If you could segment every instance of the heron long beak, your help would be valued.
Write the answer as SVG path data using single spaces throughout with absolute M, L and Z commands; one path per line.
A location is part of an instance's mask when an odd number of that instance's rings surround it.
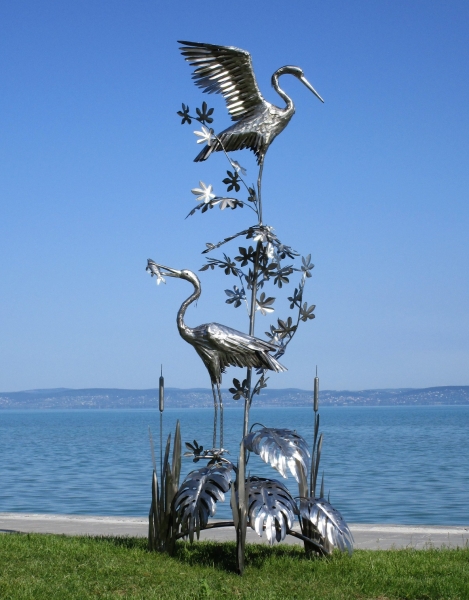
M 314 88 L 307 80 L 304 76 L 300 76 L 299 78 L 302 82 L 309 90 L 313 92 L 320 101 L 324 103 L 324 101 L 323 99 Z
M 164 277 L 166 276 L 179 278 L 181 275 L 181 271 L 159 264 L 148 258 L 148 263 L 146 269 L 152 276 L 156 276 L 158 281 L 164 281 Z

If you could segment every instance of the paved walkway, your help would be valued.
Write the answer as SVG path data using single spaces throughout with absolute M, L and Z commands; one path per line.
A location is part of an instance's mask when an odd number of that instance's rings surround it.
M 142 518 L 35 514 L 9 513 L 0 513 L 0 533 L 47 533 L 71 535 L 115 536 L 146 537 L 148 532 L 148 518 Z M 411 547 L 417 549 L 432 547 L 469 547 L 469 526 L 417 526 L 378 524 L 351 524 L 350 527 L 354 536 L 356 549 L 382 549 Z M 201 532 L 201 540 L 230 541 L 235 539 L 233 528 L 217 528 Z M 259 538 L 255 532 L 248 527 L 247 541 L 253 543 L 266 543 L 265 538 Z M 294 544 L 303 543 L 288 535 L 285 542 Z

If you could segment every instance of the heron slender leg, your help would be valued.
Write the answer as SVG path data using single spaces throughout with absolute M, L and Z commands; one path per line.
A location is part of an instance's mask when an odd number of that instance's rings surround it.
M 262 210 L 261 189 L 262 177 L 264 161 L 264 157 L 262 156 L 260 160 L 259 172 L 257 184 L 258 190 L 258 213 L 259 223 L 261 226 L 262 222 Z
M 213 448 L 216 448 L 216 438 L 217 424 L 217 420 L 218 404 L 215 389 L 214 383 L 212 381 L 212 389 L 214 401 L 214 418 L 213 439 Z
M 220 388 L 220 384 L 218 380 L 217 383 L 217 387 L 220 406 L 220 449 L 224 448 L 223 447 L 223 432 L 224 428 L 223 417 L 223 402 Z

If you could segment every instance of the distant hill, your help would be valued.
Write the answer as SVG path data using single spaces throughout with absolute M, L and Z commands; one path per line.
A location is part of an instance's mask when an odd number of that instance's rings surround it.
M 0 393 L 0 409 L 61 409 L 158 408 L 158 389 L 137 390 L 115 389 L 77 389 L 58 388 L 43 390 L 31 390 L 18 392 Z M 445 386 L 419 389 L 408 388 L 353 391 L 337 391 L 325 390 L 320 392 L 320 406 L 383 406 L 406 405 L 469 405 L 469 386 Z M 290 388 L 288 389 L 267 389 L 255 398 L 255 406 L 293 406 L 298 407 L 311 405 L 312 391 Z M 196 408 L 213 406 L 212 390 L 201 388 L 185 389 L 165 388 L 166 408 Z M 241 406 L 242 401 L 235 402 L 227 390 L 223 390 L 225 406 Z

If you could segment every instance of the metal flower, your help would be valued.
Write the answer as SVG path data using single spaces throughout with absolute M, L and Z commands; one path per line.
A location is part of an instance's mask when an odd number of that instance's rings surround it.
M 299 306 L 301 302 L 302 298 L 303 291 L 302 287 L 298 288 L 295 288 L 293 295 L 293 296 L 287 298 L 290 302 L 290 309 L 293 309 L 295 306 Z
M 263 226 L 254 228 L 253 227 L 255 235 L 253 237 L 253 241 L 269 242 L 269 236 L 271 233 L 273 229 L 273 227 L 269 226 Z
M 240 255 L 234 258 L 237 262 L 241 262 L 241 267 L 246 266 L 249 262 L 253 262 L 254 263 L 256 255 L 256 253 L 253 247 L 251 246 L 247 249 L 243 247 L 239 247 L 239 249 Z
M 193 463 L 194 461 L 194 463 L 199 461 L 201 457 L 204 450 L 203 446 L 199 446 L 198 442 L 195 440 L 193 440 L 193 444 L 189 443 L 190 442 L 185 442 L 185 445 L 189 452 L 185 452 L 184 455 L 186 457 L 194 457 Z
M 234 169 L 235 169 L 237 173 L 241 172 L 242 175 L 245 176 L 247 175 L 247 172 L 245 168 L 240 165 L 237 161 L 230 159 L 231 164 Z
M 238 200 L 234 198 L 227 198 L 225 197 L 220 199 L 217 203 L 218 204 L 219 204 L 221 210 L 223 210 L 228 207 L 232 209 L 234 209 L 238 206 L 242 208 L 243 207 L 243 203 Z
M 250 451 L 260 456 L 263 461 L 268 463 L 280 473 L 285 478 L 287 478 L 287 467 L 298 482 L 300 473 L 299 475 L 298 469 L 303 468 L 305 474 L 307 471 L 306 463 L 310 455 L 306 441 L 295 431 L 287 429 L 272 429 L 263 427 L 263 428 L 250 433 L 244 438 L 245 448 Z
M 202 126 L 202 131 L 194 131 L 194 134 L 200 138 L 197 141 L 198 144 L 202 143 L 206 143 L 210 147 L 215 136 L 213 136 L 214 132 L 213 129 L 209 129 L 204 126 Z
M 288 283 L 289 283 L 289 278 L 287 277 L 293 273 L 293 271 L 292 267 L 288 266 L 280 269 L 275 273 L 274 284 L 278 285 L 279 288 L 282 288 L 283 284 Z
M 216 197 L 212 192 L 213 188 L 211 184 L 207 186 L 203 181 L 199 181 L 200 188 L 194 188 L 190 191 L 197 196 L 196 200 L 200 202 L 208 203 Z
M 260 395 L 262 389 L 266 388 L 269 377 L 265 377 L 264 373 L 263 372 L 261 376 L 255 385 L 252 394 L 252 396 L 256 395 Z
M 330 553 L 335 547 L 342 551 L 347 550 L 350 555 L 353 550 L 353 536 L 347 524 L 339 511 L 323 498 L 309 498 L 300 500 L 300 515 L 301 519 L 310 522 L 317 530 L 322 537 L 324 541 L 323 545 L 326 549 L 328 545 Z
M 197 108 L 196 107 L 196 112 L 198 116 L 198 120 L 203 123 L 207 123 L 209 124 L 213 122 L 213 117 L 212 119 L 210 115 L 212 115 L 214 111 L 213 107 L 207 110 L 207 103 L 204 101 L 202 105 L 202 109 L 201 110 Z
M 229 392 L 233 395 L 233 400 L 238 400 L 242 397 L 246 399 L 248 398 L 249 390 L 247 384 L 247 379 L 244 379 L 242 383 L 236 378 L 233 381 L 233 387 L 229 388 Z
M 181 125 L 182 124 L 186 122 L 191 125 L 192 120 L 189 114 L 189 106 L 186 106 L 183 102 L 182 107 L 182 111 L 178 111 L 177 114 L 182 117 Z
M 310 319 L 314 319 L 315 318 L 314 311 L 316 307 L 315 305 L 312 305 L 308 307 L 307 303 L 305 302 L 301 308 L 300 311 L 300 315 L 301 321 L 306 322 Z
M 288 530 L 292 528 L 294 519 L 297 512 L 297 507 L 292 497 L 284 485 L 275 479 L 269 479 L 252 477 L 246 482 L 249 490 L 248 505 L 248 522 L 251 527 L 261 537 L 264 530 L 269 544 L 273 545 L 275 541 L 280 542 L 286 537 Z
M 256 301 L 257 306 L 256 310 L 261 312 L 261 314 L 265 316 L 270 313 L 274 312 L 274 307 L 273 309 L 271 305 L 275 302 L 275 298 L 271 297 L 266 298 L 265 292 L 262 292 L 260 296 Z
M 274 325 L 270 325 L 270 331 L 264 333 L 269 338 L 272 343 L 277 344 L 279 343 L 281 339 Z
M 209 516 L 214 516 L 216 509 L 216 502 L 225 500 L 225 493 L 230 489 L 232 464 L 216 465 L 195 470 L 188 474 L 174 499 L 174 512 L 183 532 L 187 533 L 191 542 L 193 542 L 195 530 L 198 540 L 201 529 L 206 527 Z
M 235 308 L 239 307 L 246 298 L 244 288 L 239 289 L 237 286 L 233 286 L 233 291 L 228 289 L 224 291 L 228 298 L 226 301 L 227 304 L 233 304 Z
M 302 257 L 302 264 L 301 269 L 306 276 L 307 278 L 312 277 L 311 271 L 314 267 L 314 264 L 311 263 L 311 254 L 309 254 L 306 258 Z
M 292 317 L 287 317 L 289 318 L 285 321 L 278 319 L 278 326 L 275 330 L 275 333 L 279 334 L 280 340 L 288 336 L 292 336 L 296 330 L 298 326 L 292 324 Z
M 237 171 L 232 172 L 228 170 L 227 169 L 227 173 L 228 177 L 227 177 L 222 181 L 228 186 L 227 189 L 228 192 L 234 189 L 237 193 L 240 189 L 240 186 L 238 182 L 239 180 L 239 176 Z

